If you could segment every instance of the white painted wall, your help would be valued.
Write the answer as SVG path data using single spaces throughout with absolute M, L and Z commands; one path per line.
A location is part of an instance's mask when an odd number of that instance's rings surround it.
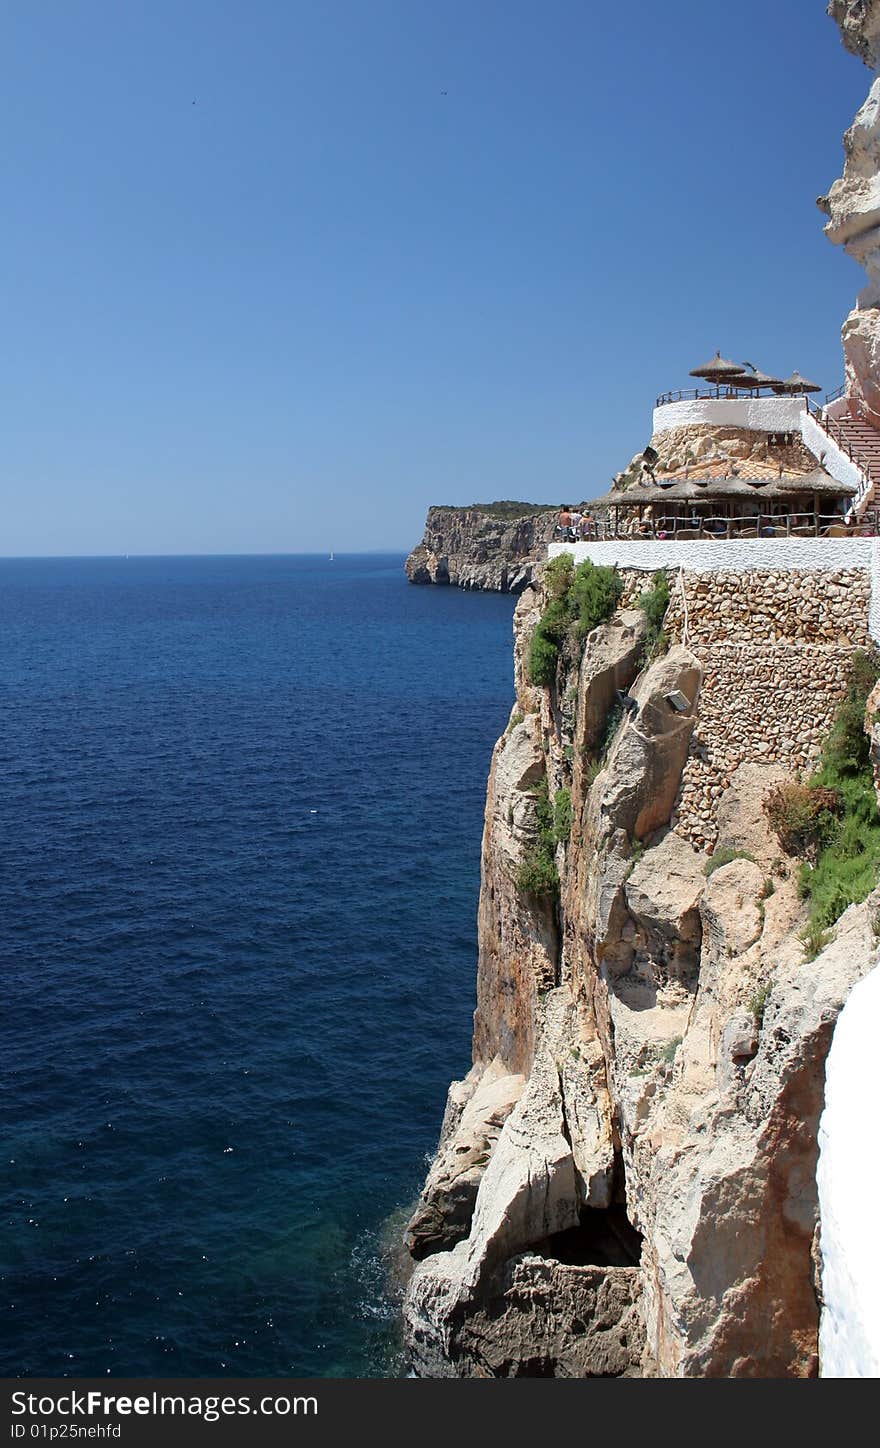
M 653 409 L 653 429 L 655 433 L 679 427 L 695 425 L 710 426 L 727 426 L 759 431 L 799 431 L 801 416 L 806 410 L 804 397 L 770 397 L 757 398 L 721 399 L 705 399 L 675 402 Z
M 876 1232 L 877 1209 L 880 1202 L 880 1156 L 877 1133 L 878 1102 L 880 1098 L 880 967 L 855 985 L 837 1021 L 826 1065 L 825 1107 L 819 1126 L 820 1155 L 817 1174 L 821 1223 L 822 1284 L 824 1303 L 820 1326 L 820 1370 L 823 1377 L 880 1377 L 880 1252 Z
M 549 544 L 549 557 L 570 551 L 578 564 L 588 558 L 594 563 L 652 572 L 663 567 L 715 572 L 725 569 L 832 570 L 849 568 L 876 569 L 880 586 L 879 540 L 868 538 L 780 538 L 751 539 L 700 539 L 685 541 L 645 539 L 594 541 Z

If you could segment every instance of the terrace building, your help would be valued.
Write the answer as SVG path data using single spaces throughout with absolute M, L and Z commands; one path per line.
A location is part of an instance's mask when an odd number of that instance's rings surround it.
M 880 484 L 880 433 L 852 413 L 846 398 L 836 394 L 819 407 L 811 398 L 820 388 L 796 372 L 786 379 L 776 378 L 746 364 L 737 365 L 718 356 L 690 374 L 703 380 L 703 387 L 667 392 L 656 399 L 650 445 L 614 481 L 610 490 L 584 507 L 592 538 L 655 538 L 686 541 L 735 538 L 876 536 L 878 523 L 875 492 Z

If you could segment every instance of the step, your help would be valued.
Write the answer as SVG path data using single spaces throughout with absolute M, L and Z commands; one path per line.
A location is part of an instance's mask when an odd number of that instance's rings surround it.
M 830 435 L 834 438 L 836 433 L 856 454 L 856 461 L 861 463 L 873 482 L 880 483 L 880 432 L 871 424 L 861 419 L 844 416 L 833 420 L 834 429 Z

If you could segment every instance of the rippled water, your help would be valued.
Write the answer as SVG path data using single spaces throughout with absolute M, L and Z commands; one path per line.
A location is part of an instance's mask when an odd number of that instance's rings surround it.
M 400 557 L 300 558 L 2 561 L 0 565 L 0 932 L 2 936 L 2 1373 L 360 1375 L 399 1371 L 395 1303 L 386 1291 L 381 1224 L 415 1194 L 438 1128 L 448 1078 L 467 1069 L 473 999 L 480 834 L 488 755 L 511 706 L 510 598 L 407 586 Z

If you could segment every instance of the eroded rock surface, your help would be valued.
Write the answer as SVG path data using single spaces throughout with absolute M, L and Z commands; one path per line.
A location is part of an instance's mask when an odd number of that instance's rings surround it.
M 558 520 L 558 508 L 526 513 L 519 517 L 500 516 L 476 506 L 472 508 L 429 508 L 423 540 L 408 557 L 405 565 L 407 576 L 412 583 L 446 585 L 513 593 L 520 592 L 531 580 L 536 563 L 544 557 Z
M 872 69 L 876 69 L 880 63 L 880 5 L 877 0 L 829 0 L 828 13 L 839 25 L 843 41 L 846 47 Z
M 842 337 L 846 370 L 846 392 L 852 411 L 880 428 L 880 79 L 875 79 L 866 99 L 844 137 L 845 162 L 842 176 L 833 183 L 827 196 L 819 198 L 819 204 L 829 217 L 825 230 L 831 242 L 841 245 L 866 271 L 868 282 L 843 326 Z M 880 63 L 880 0 L 833 0 L 828 12 L 839 23 L 845 45 L 874 71 Z
M 525 1082 L 523 1076 L 506 1072 L 500 1062 L 495 1061 L 479 1074 L 476 1084 L 454 1083 L 450 1091 L 450 1109 L 438 1149 L 417 1207 L 407 1228 L 406 1244 L 412 1256 L 419 1259 L 435 1251 L 448 1248 L 468 1235 L 479 1185 L 486 1165 L 505 1121 L 521 1095 Z M 456 1096 L 463 1086 L 468 1094 L 459 1112 Z
M 872 899 L 847 911 L 819 956 L 808 961 L 801 937 L 807 914 L 797 888 L 798 863 L 785 857 L 762 808 L 767 794 L 787 773 L 784 763 L 749 757 L 731 772 L 714 803 L 720 861 L 715 864 L 677 827 L 684 767 L 699 727 L 702 672 L 699 658 L 681 645 L 646 663 L 642 611 L 624 609 L 588 636 L 580 660 L 563 658 L 554 688 L 534 688 L 527 678 L 528 643 L 545 602 L 540 577 L 521 597 L 515 615 L 516 704 L 492 760 L 483 847 L 478 990 L 472 1075 L 452 1089 L 440 1148 L 410 1230 L 416 1263 L 405 1303 L 406 1332 L 414 1370 L 425 1375 L 517 1375 L 812 1376 L 817 1370 L 818 1303 L 815 1289 L 816 1129 L 822 1102 L 824 1061 L 836 1017 L 852 985 L 877 959 Z M 559 893 L 535 899 L 517 888 L 518 866 L 537 838 L 536 791 L 546 786 L 551 804 L 560 790 L 570 791 L 571 833 L 556 845 Z M 618 690 L 638 707 L 617 717 Z

